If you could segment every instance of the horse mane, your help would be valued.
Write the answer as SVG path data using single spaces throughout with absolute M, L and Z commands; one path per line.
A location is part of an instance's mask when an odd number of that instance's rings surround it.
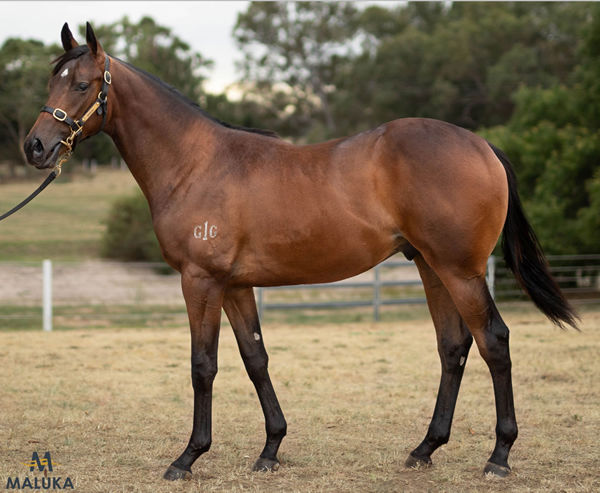
M 205 117 L 222 126 L 230 129 L 253 133 L 275 138 L 279 138 L 278 134 L 274 131 L 265 129 L 253 128 L 232 124 L 221 120 L 209 114 L 197 103 L 193 101 L 179 91 L 179 90 L 165 82 L 157 76 L 126 62 L 119 60 L 119 61 L 133 70 L 144 76 L 160 86 L 185 103 L 193 108 Z
M 225 122 L 209 114 L 196 103 L 184 95 L 178 90 L 165 82 L 158 77 L 115 57 L 113 57 L 136 72 L 149 79 L 160 86 L 179 99 L 196 110 L 204 117 L 224 127 L 235 130 L 258 134 L 274 138 L 279 138 L 276 132 L 270 130 L 246 127 Z M 57 74 L 65 64 L 89 52 L 88 45 L 79 45 L 66 52 L 51 62 L 55 65 L 52 72 L 53 76 Z

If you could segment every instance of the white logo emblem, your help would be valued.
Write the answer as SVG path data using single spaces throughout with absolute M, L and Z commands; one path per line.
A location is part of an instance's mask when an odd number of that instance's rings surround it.
M 207 240 L 210 238 L 216 238 L 218 229 L 216 225 L 209 225 L 207 220 L 204 224 L 195 226 L 193 232 L 193 236 L 198 239 Z

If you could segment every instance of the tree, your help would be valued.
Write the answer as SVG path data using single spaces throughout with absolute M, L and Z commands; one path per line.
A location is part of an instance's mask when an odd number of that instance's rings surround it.
M 356 31 L 356 8 L 349 2 L 252 2 L 246 12 L 239 14 L 233 33 L 238 45 L 244 54 L 244 59 L 241 65 L 245 81 L 250 83 L 255 100 L 276 108 L 282 119 L 292 121 L 299 134 L 306 134 L 314 124 L 324 127 L 325 135 L 336 134 L 336 125 L 330 100 L 335 89 L 334 82 L 338 65 L 343 60 L 353 51 L 352 39 Z
M 39 41 L 31 40 L 24 40 L 11 38 L 5 41 L 0 50 L 0 125 L 3 129 L 1 141 L 7 144 L 2 154 L 9 164 L 10 175 L 14 176 L 17 161 L 25 165 L 27 161 L 23 149 L 23 145 L 26 135 L 38 116 L 42 102 L 46 99 L 46 91 L 50 62 L 58 51 L 57 45 L 53 45 L 48 47 Z
M 424 116 L 442 119 L 471 129 L 504 123 L 510 118 L 515 105 L 511 96 L 521 85 L 547 87 L 566 80 L 577 61 L 576 51 L 579 27 L 586 23 L 588 6 L 571 4 L 461 3 L 412 3 L 392 9 L 375 6 L 365 9 L 360 15 L 358 24 L 368 42 L 363 51 L 337 85 L 342 110 L 348 110 L 350 101 L 360 101 L 368 126 L 399 117 Z M 353 117 L 344 120 L 356 121 Z
M 521 85 L 549 87 L 558 82 L 565 82 L 577 62 L 576 51 L 579 27 L 588 23 L 588 6 L 578 4 L 463 3 L 413 2 L 395 7 L 351 5 L 335 2 L 301 2 L 297 3 L 252 3 L 246 12 L 240 15 L 233 33 L 245 57 L 241 65 L 246 82 L 245 97 L 271 109 L 293 133 L 289 135 L 311 141 L 360 131 L 399 117 L 424 116 L 446 120 L 471 129 L 505 123 L 510 117 L 514 108 L 513 94 Z
M 569 253 L 597 253 L 600 249 L 600 142 L 597 135 L 600 130 L 600 53 L 598 34 L 600 30 L 600 6 L 594 6 L 589 12 L 590 20 L 581 26 L 582 40 L 576 47 L 579 63 L 565 83 L 548 87 L 522 88 L 514 94 L 515 111 L 507 125 L 492 128 L 484 132 L 485 136 L 503 148 L 515 163 L 521 195 L 533 226 L 548 252 L 560 254 Z
M 144 17 L 137 23 L 132 23 L 126 15 L 120 21 L 107 25 L 96 26 L 95 31 L 106 52 L 118 57 L 129 63 L 158 77 L 168 84 L 177 89 L 194 102 L 198 102 L 203 95 L 202 83 L 205 78 L 204 70 L 212 65 L 211 61 L 191 49 L 190 45 L 183 41 L 168 28 L 157 24 L 151 17 Z M 79 29 L 81 35 L 85 37 L 85 26 L 81 25 Z

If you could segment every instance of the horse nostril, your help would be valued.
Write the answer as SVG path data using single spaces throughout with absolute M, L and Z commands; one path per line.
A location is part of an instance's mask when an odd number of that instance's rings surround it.
M 32 148 L 33 152 L 33 157 L 37 159 L 38 158 L 42 157 L 44 149 L 43 145 L 40 140 L 40 139 L 36 138 L 34 141 Z

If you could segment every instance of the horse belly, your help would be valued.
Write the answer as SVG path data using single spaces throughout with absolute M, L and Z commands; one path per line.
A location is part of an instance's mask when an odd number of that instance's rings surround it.
M 246 283 L 259 286 L 331 282 L 351 277 L 367 270 L 396 252 L 404 241 L 391 225 L 354 217 L 337 210 L 337 214 L 322 210 L 314 217 L 310 214 L 304 214 L 294 221 L 278 218 L 265 228 L 260 228 L 265 234 L 254 235 L 241 254 L 235 270 L 237 279 Z

